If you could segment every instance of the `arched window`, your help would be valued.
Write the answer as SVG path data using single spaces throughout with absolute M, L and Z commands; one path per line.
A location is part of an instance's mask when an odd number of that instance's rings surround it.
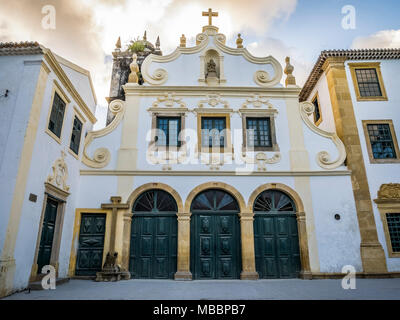
M 191 210 L 197 210 L 218 211 L 239 211 L 239 206 L 237 202 L 232 195 L 224 191 L 216 189 L 210 189 L 203 192 L 196 196 L 192 203 Z
M 177 205 L 175 200 L 168 192 L 161 190 L 156 189 L 147 191 L 140 195 L 134 204 L 133 208 L 133 212 L 177 212 Z
M 254 206 L 253 210 L 256 212 L 295 212 L 296 210 L 295 205 L 292 199 L 288 195 L 283 192 L 276 190 L 266 190 L 259 195 L 254 202 Z

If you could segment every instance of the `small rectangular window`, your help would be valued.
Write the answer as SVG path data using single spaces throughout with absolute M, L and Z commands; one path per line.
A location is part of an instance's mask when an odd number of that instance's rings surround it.
M 157 126 L 156 143 L 157 146 L 171 146 L 180 147 L 181 143 L 179 139 L 179 135 L 181 130 L 181 118 L 171 117 L 157 117 Z
M 318 97 L 316 96 L 312 102 L 315 108 L 314 113 L 314 122 L 317 126 L 321 121 L 319 120 L 323 120 L 321 118 L 321 112 Z
M 202 117 L 201 122 L 201 131 L 202 147 L 225 147 L 226 139 L 225 135 L 226 133 L 226 117 Z
M 364 68 L 360 69 L 355 69 L 360 95 L 362 97 L 381 97 L 382 93 L 377 73 L 375 68 Z
M 367 124 L 367 128 L 371 146 L 372 152 L 374 159 L 394 159 L 397 157 L 391 133 L 389 124 Z
M 55 92 L 53 102 L 52 108 L 49 121 L 48 128 L 48 129 L 53 133 L 59 138 L 61 137 L 61 133 L 62 129 L 66 104 L 58 94 L 59 93 Z
M 75 116 L 71 138 L 70 147 L 71 150 L 77 155 L 79 154 L 80 140 L 81 140 L 82 128 L 83 127 L 82 123 L 79 119 L 79 118 Z
M 395 253 L 400 253 L 400 213 L 387 213 L 386 216 L 388 227 L 389 234 L 392 247 L 392 251 Z
M 270 118 L 250 118 L 246 118 L 247 142 L 247 147 L 272 147 L 271 131 Z

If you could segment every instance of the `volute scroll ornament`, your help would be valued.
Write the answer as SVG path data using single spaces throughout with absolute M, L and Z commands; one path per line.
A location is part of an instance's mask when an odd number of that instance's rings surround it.
M 91 144 L 93 140 L 104 136 L 110 133 L 117 128 L 123 118 L 125 111 L 125 102 L 121 100 L 114 100 L 109 104 L 109 109 L 115 116 L 112 122 L 107 126 L 101 130 L 88 132 L 87 136 L 86 136 L 84 145 L 82 162 L 89 167 L 94 168 L 103 168 L 107 166 L 111 159 L 111 155 L 108 149 L 103 147 L 95 150 L 92 159 L 88 154 L 88 149 Z
M 314 124 L 308 117 L 313 114 L 315 110 L 315 106 L 309 102 L 303 102 L 299 104 L 300 108 L 300 113 L 303 121 L 312 131 L 321 136 L 327 138 L 331 139 L 337 148 L 339 154 L 336 160 L 331 160 L 330 154 L 326 151 L 322 151 L 318 153 L 316 159 L 317 163 L 321 168 L 329 170 L 335 169 L 343 164 L 347 156 L 344 144 L 340 139 L 335 132 L 328 132 L 321 129 Z

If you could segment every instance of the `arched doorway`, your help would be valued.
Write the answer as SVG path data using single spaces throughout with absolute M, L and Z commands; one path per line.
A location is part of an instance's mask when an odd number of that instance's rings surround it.
M 177 204 L 174 198 L 168 192 L 158 189 L 153 189 L 140 194 L 133 205 L 132 212 L 133 212 L 131 230 L 130 255 L 129 268 L 132 278 L 163 279 L 173 279 L 175 273 L 177 269 Z
M 192 215 L 191 224 L 191 271 L 194 279 L 239 279 L 241 268 L 240 247 L 240 232 L 239 219 L 238 215 L 240 211 L 238 203 L 232 195 L 220 189 L 209 189 L 202 192 L 195 197 L 191 205 L 191 211 Z
M 295 203 L 287 194 L 279 190 L 269 189 L 259 194 L 254 202 L 253 210 L 255 215 L 254 220 L 255 253 L 256 259 L 256 268 L 260 278 L 298 278 L 301 269 L 298 228 Z

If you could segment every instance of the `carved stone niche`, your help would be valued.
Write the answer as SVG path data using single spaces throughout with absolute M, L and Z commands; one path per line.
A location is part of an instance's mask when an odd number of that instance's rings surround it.
M 218 51 L 214 49 L 209 49 L 204 55 L 200 56 L 201 61 L 200 66 L 201 67 L 200 74 L 199 82 L 205 84 L 209 86 L 216 86 L 227 82 L 224 76 L 223 57 Z

